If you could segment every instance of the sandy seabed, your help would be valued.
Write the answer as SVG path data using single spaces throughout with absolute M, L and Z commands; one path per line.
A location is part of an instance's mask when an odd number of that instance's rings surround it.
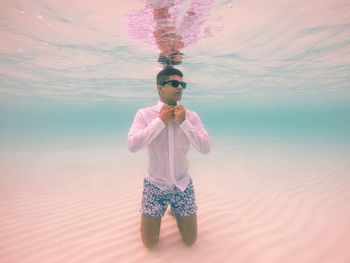
M 66 150 L 16 151 L 0 153 L 0 262 L 185 262 L 302 262 L 350 263 L 350 152 L 322 148 L 309 150 L 304 147 L 295 147 L 227 146 L 219 145 L 206 157 L 191 152 L 189 157 L 191 174 L 194 182 L 198 208 L 198 221 L 199 233 L 197 241 L 191 248 L 183 244 L 174 218 L 167 214 L 163 218 L 159 243 L 151 252 L 142 246 L 139 229 L 140 219 L 139 211 L 142 187 L 142 180 L 146 166 L 146 150 L 136 154 L 129 154 L 125 148 Z

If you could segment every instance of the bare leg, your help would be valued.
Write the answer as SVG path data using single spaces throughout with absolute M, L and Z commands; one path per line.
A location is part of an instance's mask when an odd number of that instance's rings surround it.
M 151 216 L 142 214 L 141 219 L 141 235 L 144 246 L 150 249 L 158 242 L 160 230 L 161 221 L 161 217 Z
M 197 235 L 197 220 L 196 213 L 189 216 L 179 217 L 175 218 L 177 219 L 177 224 L 181 234 L 184 243 L 190 246 L 196 241 Z

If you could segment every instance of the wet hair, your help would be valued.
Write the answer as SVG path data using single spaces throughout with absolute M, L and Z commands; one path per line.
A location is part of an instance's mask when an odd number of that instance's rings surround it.
M 180 77 L 183 77 L 183 75 L 181 71 L 173 67 L 167 67 L 161 71 L 157 74 L 156 80 L 158 85 L 161 85 L 168 80 L 168 77 L 172 75 L 176 75 Z
M 166 65 L 164 66 L 178 65 L 182 63 L 182 61 L 175 61 L 167 57 L 168 56 L 159 55 L 158 62 L 161 64 Z
M 175 51 L 168 56 L 162 55 L 160 54 L 158 58 L 158 62 L 166 67 L 170 67 L 174 65 L 178 65 L 182 63 L 182 59 L 180 60 L 176 60 L 173 58 L 177 55 L 181 55 L 183 58 L 184 54 L 178 51 Z

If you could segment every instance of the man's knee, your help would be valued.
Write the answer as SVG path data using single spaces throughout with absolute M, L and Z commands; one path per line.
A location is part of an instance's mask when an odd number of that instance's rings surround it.
M 161 217 L 155 217 L 146 215 L 142 215 L 141 222 L 141 235 L 144 246 L 150 249 L 156 245 L 159 239 Z
M 183 237 L 183 242 L 188 246 L 192 246 L 195 242 L 197 238 L 197 237 L 196 233 L 195 235 Z
M 142 235 L 142 238 L 143 244 L 146 248 L 151 249 L 158 243 L 159 237 L 158 235 L 152 237 L 150 236 L 146 236 Z
M 197 238 L 197 221 L 196 214 L 191 214 L 193 215 L 182 217 L 178 217 L 177 220 L 178 225 L 182 238 L 183 241 L 186 245 L 190 246 L 194 244 Z

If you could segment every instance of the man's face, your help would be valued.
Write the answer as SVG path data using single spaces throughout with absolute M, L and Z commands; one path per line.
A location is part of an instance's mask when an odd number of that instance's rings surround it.
M 170 75 L 163 86 L 162 85 L 158 85 L 158 89 L 161 101 L 170 105 L 176 105 L 177 101 L 181 100 L 183 88 L 180 83 L 177 88 L 173 86 L 172 80 L 177 80 L 175 81 L 181 82 L 183 81 L 182 77 L 175 75 Z

